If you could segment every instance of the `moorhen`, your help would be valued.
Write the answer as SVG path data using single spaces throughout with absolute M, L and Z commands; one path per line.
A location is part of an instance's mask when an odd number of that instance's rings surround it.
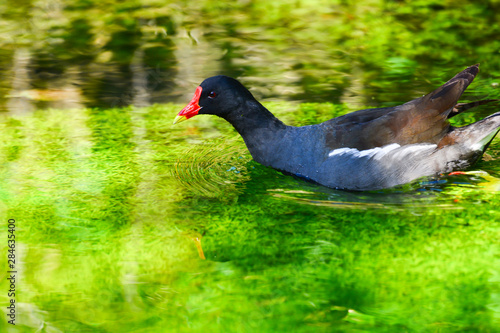
M 301 177 L 331 188 L 354 190 L 371 190 L 387 188 L 410 182 L 420 177 L 436 175 L 466 168 L 478 160 L 500 129 L 500 111 L 465 127 L 454 127 L 450 125 L 448 119 L 474 106 L 493 101 L 487 100 L 470 103 L 457 103 L 458 99 L 479 71 L 479 64 L 465 69 L 433 92 L 398 106 L 360 110 L 314 125 L 298 127 L 285 125 L 255 99 L 251 93 L 238 81 L 226 76 L 214 76 L 203 81 L 196 91 L 190 103 L 178 113 L 173 124 L 200 114 L 212 114 L 227 120 L 241 135 L 254 160 L 266 166 Z

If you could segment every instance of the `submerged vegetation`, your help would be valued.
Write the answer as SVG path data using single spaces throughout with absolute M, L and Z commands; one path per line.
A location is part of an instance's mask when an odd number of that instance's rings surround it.
M 498 254 L 500 189 L 499 140 L 490 146 L 490 160 L 482 160 L 476 168 L 489 173 L 427 179 L 394 190 L 356 193 L 332 190 L 289 177 L 251 161 L 245 148 L 226 123 L 216 118 L 199 116 L 182 126 L 170 126 L 179 104 L 145 108 L 60 110 L 35 111 L 32 115 L 0 117 L 1 219 L 16 218 L 18 230 L 18 250 L 22 257 L 20 268 L 18 331 L 31 332 L 41 327 L 47 332 L 62 332 L 275 331 L 411 331 L 450 332 L 467 330 L 493 332 L 500 323 Z M 339 105 L 272 103 L 267 106 L 293 124 L 308 123 L 313 111 L 319 118 L 346 112 Z M 1 320 L 0 329 L 5 332 L 8 324 Z M 0 250 L 6 253 L 5 241 Z

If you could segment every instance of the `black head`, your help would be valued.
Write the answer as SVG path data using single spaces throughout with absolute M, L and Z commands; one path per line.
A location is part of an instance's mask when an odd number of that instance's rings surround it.
M 227 76 L 219 75 L 204 80 L 196 90 L 194 97 L 191 101 L 177 116 L 174 123 L 188 119 L 198 114 L 210 114 L 219 116 L 226 119 L 232 113 L 237 112 L 249 101 L 256 101 L 251 93 L 237 80 Z
M 201 108 L 199 114 L 213 114 L 225 118 L 226 115 L 240 106 L 249 100 L 254 100 L 254 98 L 250 92 L 237 80 L 227 76 L 219 75 L 206 79 L 201 83 L 202 91 L 199 102 Z

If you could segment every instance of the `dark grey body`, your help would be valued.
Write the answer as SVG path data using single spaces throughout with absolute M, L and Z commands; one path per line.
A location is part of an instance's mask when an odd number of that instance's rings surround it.
M 395 143 L 363 150 L 345 147 L 331 150 L 325 148 L 327 137 L 321 129 L 323 124 L 300 127 L 287 126 L 277 129 L 261 128 L 242 136 L 249 150 L 256 161 L 270 167 L 306 178 L 328 187 L 355 190 L 370 190 L 386 188 L 410 182 L 421 177 L 437 175 L 467 168 L 480 158 L 485 147 L 499 130 L 500 122 L 500 112 L 459 130 L 463 131 L 463 140 L 455 144 L 439 148 L 436 143 L 418 143 L 402 146 Z M 257 141 L 252 139 L 256 137 L 265 139 Z

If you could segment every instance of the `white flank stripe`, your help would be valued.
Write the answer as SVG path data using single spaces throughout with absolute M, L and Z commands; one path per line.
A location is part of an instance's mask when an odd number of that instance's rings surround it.
M 391 153 L 392 158 L 401 159 L 405 158 L 410 155 L 415 154 L 427 150 L 431 150 L 436 148 L 436 144 L 414 144 L 401 147 L 399 144 L 394 143 L 386 146 L 369 149 L 360 151 L 354 148 L 342 148 L 336 149 L 330 152 L 328 156 L 330 157 L 337 156 L 343 156 L 353 158 L 372 158 L 376 160 L 380 160 L 389 153 Z
M 365 157 L 379 159 L 381 158 L 389 152 L 400 147 L 401 146 L 395 143 L 382 147 L 378 147 L 370 149 L 360 151 L 354 148 L 342 148 L 336 149 L 330 152 L 328 156 L 330 157 L 335 156 L 347 155 L 350 157 L 358 158 Z

